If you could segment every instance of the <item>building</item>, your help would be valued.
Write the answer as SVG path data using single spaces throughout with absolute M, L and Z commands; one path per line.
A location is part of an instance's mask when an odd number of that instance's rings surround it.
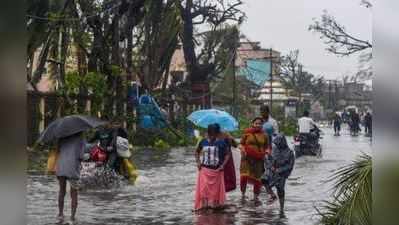
M 366 110 L 371 108 L 372 104 L 372 88 L 364 83 L 352 82 L 343 82 L 336 80 L 327 80 L 327 88 L 325 89 L 324 96 L 327 101 L 326 105 L 329 113 L 335 110 L 341 110 L 348 106 L 355 106 L 361 110 Z
M 364 110 L 368 108 L 371 108 L 372 104 L 372 89 L 364 84 L 364 83 L 351 82 L 349 83 L 345 83 L 343 89 L 344 98 L 345 102 L 345 106 L 352 105 L 353 105 L 357 106 L 360 110 Z
M 282 107 L 288 105 L 288 101 L 294 102 L 298 99 L 290 94 L 293 92 L 285 87 L 281 81 L 279 68 L 281 55 L 278 51 L 270 49 L 264 49 L 260 47 L 260 42 L 253 42 L 245 41 L 240 43 L 240 47 L 238 48 L 236 65 L 239 69 L 239 76 L 244 76 L 249 80 L 259 86 L 252 92 L 255 92 L 257 97 L 254 99 L 254 103 L 259 104 L 270 104 L 272 98 L 273 105 L 276 104 Z

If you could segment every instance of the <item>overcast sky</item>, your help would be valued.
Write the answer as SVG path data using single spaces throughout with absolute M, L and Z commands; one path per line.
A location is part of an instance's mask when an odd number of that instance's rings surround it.
M 260 41 L 263 48 L 272 48 L 280 51 L 283 55 L 287 54 L 290 50 L 299 49 L 301 53 L 300 60 L 303 64 L 305 69 L 317 75 L 324 75 L 326 79 L 342 78 L 343 75 L 353 75 L 358 70 L 358 55 L 343 58 L 329 53 L 325 50 L 326 46 L 316 33 L 308 32 L 308 27 L 312 22 L 312 18 L 320 18 L 324 9 L 336 18 L 338 22 L 344 25 L 349 33 L 359 38 L 371 41 L 372 35 L 372 14 L 370 9 L 360 6 L 361 0 L 244 0 L 244 5 L 240 8 L 247 14 L 247 19 L 240 29 L 251 41 Z

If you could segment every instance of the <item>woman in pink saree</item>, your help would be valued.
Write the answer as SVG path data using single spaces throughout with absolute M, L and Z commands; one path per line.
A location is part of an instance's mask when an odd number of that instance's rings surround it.
M 202 139 L 199 143 L 196 152 L 196 160 L 198 171 L 197 181 L 195 191 L 195 201 L 194 210 L 197 211 L 204 209 L 218 209 L 223 208 L 226 198 L 226 194 L 224 178 L 224 168 L 226 164 L 231 156 L 230 147 L 229 149 L 228 144 L 224 139 L 220 138 L 220 127 L 215 124 L 208 125 L 208 133 L 207 138 Z

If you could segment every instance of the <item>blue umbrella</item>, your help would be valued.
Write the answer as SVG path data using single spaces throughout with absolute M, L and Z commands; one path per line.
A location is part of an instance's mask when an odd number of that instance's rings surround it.
M 202 110 L 196 111 L 190 114 L 187 118 L 189 120 L 199 127 L 206 128 L 211 124 L 218 123 L 223 131 L 234 131 L 238 129 L 238 123 L 236 119 L 228 113 L 224 111 L 213 109 L 208 109 L 206 110 Z

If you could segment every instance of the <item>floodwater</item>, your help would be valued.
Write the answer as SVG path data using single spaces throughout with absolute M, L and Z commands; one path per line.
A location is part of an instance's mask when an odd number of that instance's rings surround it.
M 318 224 L 319 218 L 314 208 L 321 205 L 321 201 L 330 199 L 332 183 L 327 182 L 331 174 L 339 168 L 349 163 L 362 152 L 371 153 L 371 140 L 362 134 L 356 137 L 351 137 L 345 128 L 340 137 L 334 137 L 331 128 L 324 128 L 324 137 L 321 141 L 323 148 L 323 154 L 321 158 L 305 156 L 297 159 L 293 173 L 287 182 L 286 193 L 286 218 L 279 218 L 278 201 L 270 205 L 266 203 L 267 196 L 263 191 L 261 195 L 262 205 L 256 205 L 252 200 L 252 186 L 247 191 L 248 200 L 242 203 L 239 189 L 227 194 L 229 208 L 222 213 L 197 215 L 192 212 L 196 171 L 193 148 L 180 148 L 158 153 L 151 151 L 142 151 L 134 154 L 134 160 L 139 170 L 139 176 L 135 186 L 124 186 L 118 189 L 85 191 L 80 193 L 77 217 L 77 224 L 87 225 L 96 224 L 146 224 L 167 225 L 171 224 L 222 225 L 258 225 L 262 224 L 295 225 L 305 225 Z M 58 188 L 55 177 L 40 175 L 29 175 L 27 183 L 27 218 L 28 224 L 34 225 L 57 224 L 57 194 Z M 70 212 L 70 202 L 68 193 L 66 198 L 65 213 L 67 219 Z M 237 168 L 239 164 L 239 154 L 235 151 L 234 156 Z

